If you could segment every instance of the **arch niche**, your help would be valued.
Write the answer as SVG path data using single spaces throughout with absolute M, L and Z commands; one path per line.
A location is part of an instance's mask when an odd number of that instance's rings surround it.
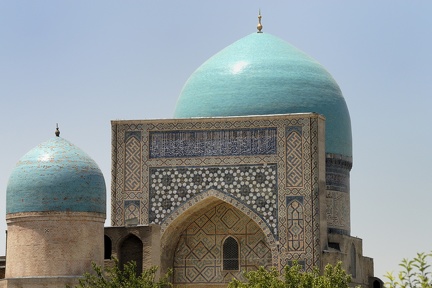
M 143 267 L 143 244 L 141 240 L 136 236 L 132 234 L 128 234 L 121 243 L 120 248 L 119 259 L 119 263 L 122 270 L 125 264 L 133 260 L 136 264 L 136 271 L 137 275 L 141 275 Z
M 111 259 L 112 255 L 112 242 L 110 237 L 106 235 L 104 235 L 104 259 L 107 260 Z
M 193 198 L 179 209 L 176 217 L 168 217 L 162 225 L 161 250 L 162 254 L 161 265 L 162 273 L 170 267 L 174 268 L 173 283 L 179 285 L 186 285 L 190 286 L 194 284 L 198 286 L 205 284 L 221 284 L 229 282 L 233 277 L 242 278 L 242 271 L 256 270 L 260 266 L 270 267 L 276 265 L 274 258 L 277 257 L 275 241 L 270 231 L 261 218 L 241 203 L 229 196 L 215 190 L 211 190 Z M 236 240 L 238 247 L 238 269 L 224 269 L 224 243 L 231 238 Z

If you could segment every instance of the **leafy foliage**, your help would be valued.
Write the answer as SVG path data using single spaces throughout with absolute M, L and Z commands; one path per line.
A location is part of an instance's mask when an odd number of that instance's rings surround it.
M 348 288 L 351 281 L 351 276 L 346 273 L 342 268 L 340 262 L 334 266 L 329 264 L 325 267 L 324 274 L 320 275 L 319 271 L 316 267 L 312 272 L 302 272 L 302 267 L 295 261 L 292 266 L 286 266 L 284 269 L 284 275 L 281 277 L 275 267 L 268 270 L 262 267 L 255 271 L 246 272 L 244 275 L 248 281 L 244 283 L 234 278 L 227 287 L 231 288 Z
M 415 287 L 428 288 L 432 288 L 432 271 L 431 266 L 428 262 L 428 258 L 432 257 L 432 253 L 417 253 L 417 257 L 413 259 L 403 259 L 399 265 L 403 268 L 395 277 L 392 272 L 387 272 L 385 276 L 389 281 L 385 283 L 385 287 L 390 288 L 411 288 Z
M 114 258 L 114 265 L 111 267 L 102 268 L 102 267 L 92 262 L 94 273 L 85 273 L 82 279 L 79 280 L 79 285 L 74 288 L 157 288 L 172 287 L 172 284 L 168 280 L 172 271 L 170 271 L 156 282 L 156 273 L 158 268 L 155 266 L 144 270 L 140 276 L 136 274 L 136 262 L 130 262 L 124 265 L 123 269 L 120 268 L 118 260 Z

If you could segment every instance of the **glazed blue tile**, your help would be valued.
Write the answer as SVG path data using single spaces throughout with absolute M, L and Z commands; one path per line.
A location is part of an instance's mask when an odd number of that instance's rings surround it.
M 7 188 L 7 201 L 6 205 L 7 213 L 55 211 L 92 212 L 106 213 L 106 189 L 103 175 L 96 163 L 83 151 L 63 138 L 55 137 L 32 149 L 19 160 L 10 177 Z
M 350 118 L 347 106 L 338 85 L 331 75 L 315 60 L 283 40 L 266 33 L 254 33 L 239 40 L 216 54 L 199 67 L 190 77 L 184 86 L 176 106 L 174 117 L 179 118 L 233 116 L 281 114 L 315 112 L 326 116 L 326 152 L 352 157 L 352 146 Z

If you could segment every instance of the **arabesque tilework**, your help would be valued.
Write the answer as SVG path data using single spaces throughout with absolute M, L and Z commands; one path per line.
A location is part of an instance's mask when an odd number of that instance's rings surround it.
M 320 209 L 326 205 L 318 202 L 319 186 L 319 169 L 319 145 L 325 141 L 323 135 L 319 137 L 318 130 L 324 123 L 324 118 L 315 114 L 294 114 L 290 115 L 162 120 L 113 121 L 113 145 L 112 226 L 123 226 L 127 219 L 138 215 L 140 224 L 160 224 L 162 234 L 176 221 L 180 220 L 190 224 L 190 208 L 210 197 L 215 197 L 226 203 L 234 214 L 249 219 L 265 236 L 261 239 L 270 252 L 270 264 L 281 268 L 291 261 L 300 259 L 308 270 L 320 263 Z M 210 281 L 211 277 L 220 266 L 205 271 L 176 267 L 177 271 L 183 271 L 179 279 Z M 221 225 L 217 232 L 228 236 L 232 231 Z M 138 152 L 135 138 L 140 140 Z M 287 201 L 287 199 L 303 199 L 296 201 Z M 211 251 L 214 257 L 220 254 Z
M 219 156 L 235 156 L 258 155 L 270 155 L 276 153 L 276 128 L 259 129 L 214 130 L 178 131 L 150 132 L 150 158 L 171 158 L 194 157 Z

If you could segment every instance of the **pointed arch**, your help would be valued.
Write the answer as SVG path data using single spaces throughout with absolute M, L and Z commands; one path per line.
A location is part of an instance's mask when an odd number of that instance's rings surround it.
M 214 189 L 210 189 L 192 198 L 164 220 L 161 226 L 161 252 L 163 250 L 161 262 L 161 272 L 165 272 L 170 267 L 172 267 L 175 251 L 180 234 L 185 227 L 192 223 L 194 218 L 193 215 L 197 215 L 203 211 L 211 208 L 223 203 L 229 204 L 244 214 L 260 228 L 264 235 L 265 240 L 271 251 L 271 261 L 273 266 L 278 266 L 278 256 L 276 240 L 269 228 L 266 224 L 263 219 L 252 210 L 245 205 L 234 198 L 226 194 Z
M 272 266 L 272 252 L 266 241 L 266 236 L 260 227 L 247 215 L 232 205 L 219 199 L 215 205 L 205 207 L 198 212 L 187 216 L 191 221 L 180 229 L 178 233 L 178 241 L 173 237 L 166 240 L 177 241 L 173 259 L 173 285 L 214 285 L 222 281 L 228 283 L 230 279 L 242 277 L 242 271 L 256 270 L 261 266 L 268 268 Z
M 194 212 L 198 210 L 203 207 L 207 207 L 207 205 L 214 203 L 218 200 L 221 200 L 235 207 L 251 218 L 263 231 L 266 234 L 269 245 L 276 245 L 276 240 L 272 233 L 270 229 L 262 218 L 252 210 L 248 207 L 233 197 L 229 195 L 219 191 L 215 189 L 210 189 L 192 198 L 187 202 L 181 206 L 173 213 L 167 217 L 161 225 L 161 233 L 163 238 L 165 233 L 165 232 L 170 229 L 170 226 L 175 224 L 179 219 L 181 215 L 185 213 L 189 214 Z
M 143 244 L 140 238 L 132 234 L 128 234 L 123 240 L 120 245 L 119 256 L 119 262 L 121 269 L 127 263 L 133 261 L 136 263 L 136 271 L 137 275 L 141 275 L 143 267 Z

